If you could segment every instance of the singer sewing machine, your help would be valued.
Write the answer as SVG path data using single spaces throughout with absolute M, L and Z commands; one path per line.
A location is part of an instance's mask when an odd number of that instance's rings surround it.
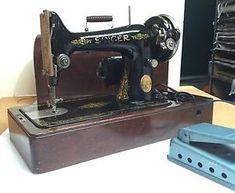
M 36 39 L 36 46 L 34 52 L 34 63 L 42 65 L 42 70 L 48 89 L 48 100 L 41 103 L 38 99 L 38 104 L 29 106 L 13 108 L 8 110 L 10 135 L 12 141 L 33 173 L 42 173 L 110 154 L 147 144 L 172 137 L 178 129 L 189 124 L 212 121 L 212 109 L 213 105 L 210 99 L 176 91 L 156 81 L 155 73 L 158 69 L 160 63 L 168 62 L 177 50 L 180 37 L 180 32 L 169 15 L 161 15 L 149 18 L 143 25 L 131 25 L 99 31 L 73 33 L 68 30 L 55 12 L 45 11 L 40 15 L 41 27 L 41 36 Z M 87 94 L 79 94 L 75 97 L 68 94 L 64 101 L 57 93 L 57 88 L 70 68 L 74 68 L 74 54 L 79 53 L 80 55 L 90 51 L 100 52 L 104 51 L 112 54 L 102 57 L 95 74 L 89 74 L 89 66 L 81 76 L 90 78 L 91 84 L 95 85 L 98 81 L 102 82 L 102 90 L 113 88 L 112 92 L 103 92 L 99 96 L 95 93 Z M 78 72 L 70 72 L 70 86 L 76 87 L 77 82 L 72 80 Z M 90 17 L 92 21 L 110 20 L 110 17 Z M 81 87 L 89 85 L 89 81 L 83 81 Z M 36 77 L 37 85 L 41 83 Z
M 61 99 L 56 99 L 56 86 L 61 73 L 70 66 L 70 55 L 75 51 L 97 50 L 106 51 L 113 51 L 120 52 L 122 56 L 121 58 L 110 58 L 102 63 L 97 75 L 103 77 L 106 85 L 117 83 L 121 82 L 121 76 L 123 76 L 121 84 L 120 91 L 116 97 L 119 102 L 121 102 L 127 99 L 129 104 L 130 103 L 137 105 L 145 101 L 153 101 L 155 96 L 152 81 L 152 77 L 153 69 L 157 67 L 158 63 L 169 59 L 173 56 L 177 49 L 180 36 L 179 30 L 175 28 L 169 16 L 162 15 L 157 17 L 153 17 L 145 22 L 145 26 L 141 25 L 132 25 L 104 31 L 79 33 L 70 33 L 66 28 L 56 13 L 45 11 L 41 16 L 42 49 L 43 61 L 43 71 L 48 77 L 48 81 L 50 96 L 48 103 L 52 109 L 52 113 L 62 113 L 56 109 L 56 105 Z M 129 59 L 128 62 L 125 58 Z

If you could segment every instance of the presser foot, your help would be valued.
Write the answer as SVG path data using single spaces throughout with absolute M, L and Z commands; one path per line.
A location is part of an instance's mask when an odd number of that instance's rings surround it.
M 57 114 L 58 109 L 57 108 L 57 104 L 58 102 L 62 102 L 63 100 L 63 98 L 57 98 L 59 99 L 55 99 L 48 101 L 47 100 L 47 104 L 48 108 L 51 108 L 51 113 L 56 114 Z

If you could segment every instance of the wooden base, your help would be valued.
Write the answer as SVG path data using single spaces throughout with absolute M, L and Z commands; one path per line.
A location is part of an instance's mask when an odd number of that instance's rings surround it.
M 36 97 L 34 96 L 23 96 L 21 97 L 8 97 L 0 98 L 0 134 L 2 133 L 9 127 L 8 124 L 7 109 L 10 108 L 17 106 L 28 105 L 32 104 L 36 101 Z
M 167 107 L 161 107 L 144 109 L 133 112 L 125 113 L 119 115 L 77 123 L 70 124 L 44 129 L 38 128 L 34 125 L 21 113 L 20 108 L 13 108 L 8 110 L 9 125 L 11 141 L 14 143 L 17 149 L 33 173 L 41 173 L 50 171 L 103 156 L 137 147 L 173 137 L 176 133 L 178 129 L 189 125 L 204 122 L 212 123 L 213 102 L 207 98 L 201 97 L 196 97 L 196 102 L 185 102 L 181 104 L 173 104 Z

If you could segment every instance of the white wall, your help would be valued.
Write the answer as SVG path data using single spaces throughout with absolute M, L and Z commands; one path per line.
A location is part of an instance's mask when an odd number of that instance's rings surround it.
M 125 0 L 109 1 L 111 0 L 87 1 L 69 0 L 65 1 L 47 0 L 19 0 L 8 0 L 1 5 L 0 20 L 1 29 L 0 36 L 0 48 L 1 52 L 0 69 L 0 97 L 10 96 L 29 95 L 35 94 L 35 85 L 33 65 L 33 46 L 36 35 L 40 33 L 39 15 L 43 9 L 47 9 L 57 12 L 62 19 L 68 29 L 75 32 L 83 31 L 85 26 L 85 16 L 88 15 L 110 14 L 114 16 L 114 27 L 122 26 L 128 24 L 127 6 L 131 4 L 132 10 L 132 23 L 144 23 L 148 18 L 162 13 L 171 15 L 179 25 L 181 32 L 183 28 L 184 0 L 163 0 L 147 0 L 143 1 Z M 181 47 L 180 45 L 178 52 L 170 62 L 169 79 L 170 86 L 177 87 L 179 83 L 181 56 Z

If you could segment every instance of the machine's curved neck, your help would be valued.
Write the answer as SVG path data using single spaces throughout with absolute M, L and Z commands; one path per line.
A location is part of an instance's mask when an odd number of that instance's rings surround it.
M 57 15 L 52 15 L 55 16 L 50 19 L 52 20 L 56 20 L 52 22 L 55 24 L 52 29 L 52 53 L 55 59 L 59 54 L 64 53 L 68 55 L 75 51 L 92 50 L 111 51 L 115 51 L 123 53 L 127 51 L 126 55 L 130 57 L 130 47 L 132 43 L 136 46 L 141 46 L 140 44 L 144 41 L 146 45 L 150 40 L 152 36 L 151 35 L 150 31 L 146 29 L 143 25 L 134 25 L 121 27 L 113 29 L 91 32 L 73 33 L 67 30 L 64 26 L 62 22 Z

